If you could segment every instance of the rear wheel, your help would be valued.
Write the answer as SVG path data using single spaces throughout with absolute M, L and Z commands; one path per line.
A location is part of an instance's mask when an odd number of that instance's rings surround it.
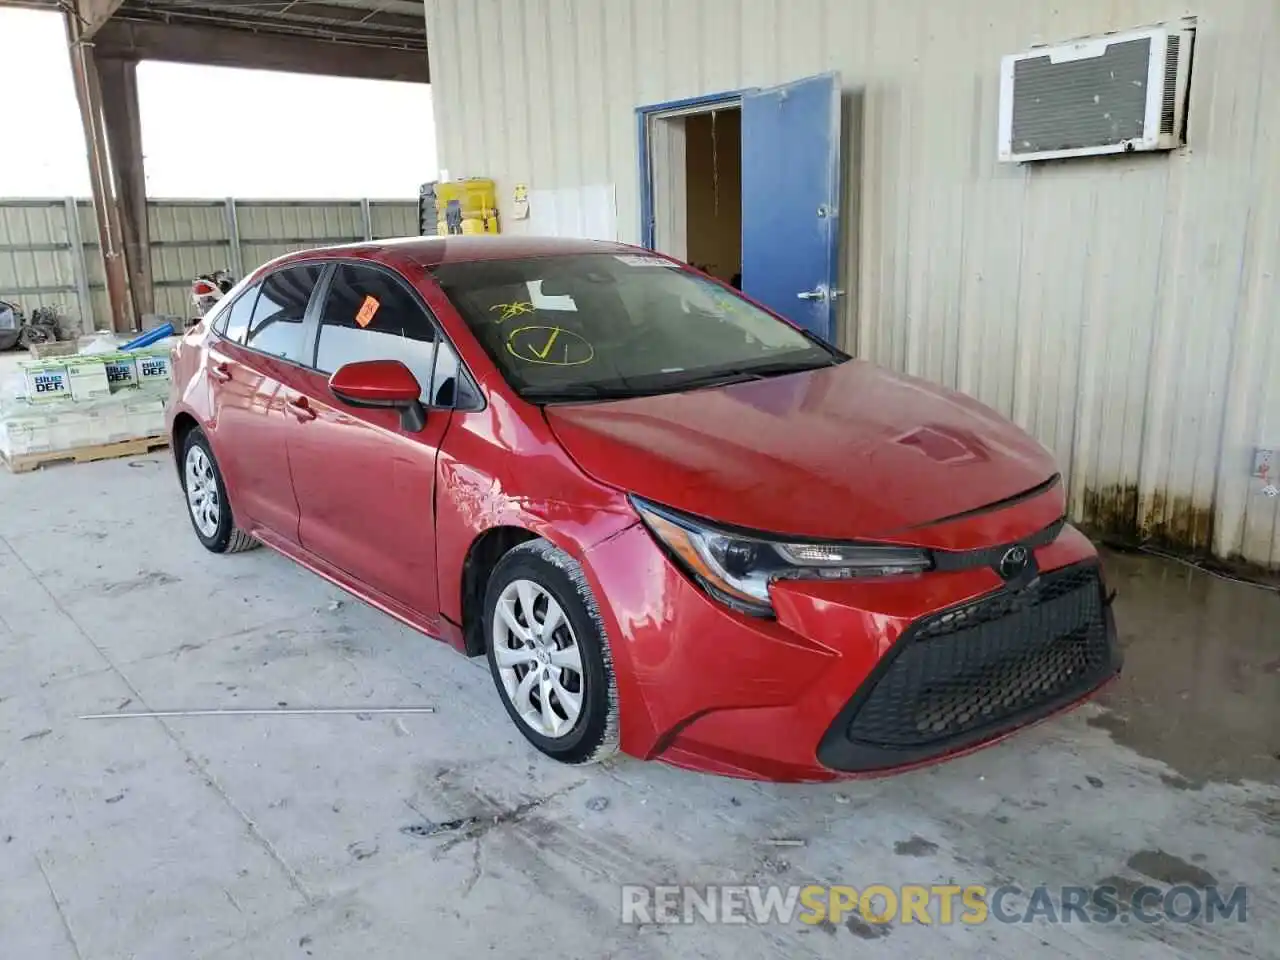
M 512 549 L 497 563 L 486 590 L 484 627 L 491 673 L 508 714 L 524 736 L 543 753 L 564 763 L 598 762 L 617 751 L 618 709 L 611 659 L 603 625 L 593 594 L 579 565 L 571 557 L 546 541 L 534 540 Z
M 197 536 L 206 549 L 216 553 L 233 553 L 251 549 L 260 544 L 256 539 L 236 527 L 222 476 L 204 433 L 198 428 L 193 428 L 184 437 L 181 475 L 190 518 Z

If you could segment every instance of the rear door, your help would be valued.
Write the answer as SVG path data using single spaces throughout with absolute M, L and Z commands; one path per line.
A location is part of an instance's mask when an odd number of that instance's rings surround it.
M 224 335 L 211 338 L 208 369 L 213 415 L 213 446 L 226 481 L 237 524 L 245 528 L 264 527 L 291 542 L 297 542 L 298 510 L 294 495 L 286 444 L 288 430 L 296 421 L 287 407 L 283 382 L 305 353 L 307 307 L 324 265 L 300 264 L 278 270 L 247 291 L 230 307 Z
M 312 371 L 295 383 L 311 414 L 289 436 L 289 455 L 300 516 L 299 533 L 301 545 L 368 586 L 430 618 L 436 616 L 437 604 L 433 505 L 436 455 L 450 421 L 459 371 L 456 355 L 415 293 L 394 271 L 365 264 L 337 264 L 321 309 Z M 427 415 L 422 431 L 405 430 L 395 410 L 351 407 L 332 397 L 327 378 L 347 362 L 390 358 L 404 363 L 418 378 Z
M 835 343 L 837 310 L 841 140 L 839 75 L 832 73 L 802 79 L 782 86 L 745 92 L 742 97 L 742 272 L 743 292 L 829 342 Z

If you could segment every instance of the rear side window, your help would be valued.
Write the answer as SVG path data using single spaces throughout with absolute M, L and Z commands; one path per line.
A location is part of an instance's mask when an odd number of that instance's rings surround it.
M 260 287 L 258 283 L 246 290 L 223 312 L 215 327 L 218 333 L 237 343 L 243 345 Z
M 304 320 L 309 300 L 323 268 L 321 265 L 303 264 L 281 270 L 264 279 L 252 316 L 245 345 L 261 352 L 296 362 L 304 362 Z
M 322 313 L 318 337 L 315 365 L 320 372 L 332 373 L 349 362 L 388 359 L 400 360 L 413 372 L 422 388 L 422 402 L 436 406 L 431 388 L 436 354 L 437 336 L 433 322 L 418 302 L 402 283 L 383 271 L 344 263 L 335 271 Z

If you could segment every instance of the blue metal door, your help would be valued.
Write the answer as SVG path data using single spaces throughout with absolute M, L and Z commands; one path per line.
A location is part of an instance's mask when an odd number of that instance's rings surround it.
M 831 343 L 835 340 L 840 198 L 840 86 L 838 74 L 830 73 L 799 80 L 782 86 L 743 92 L 742 103 L 742 283 L 744 292 Z

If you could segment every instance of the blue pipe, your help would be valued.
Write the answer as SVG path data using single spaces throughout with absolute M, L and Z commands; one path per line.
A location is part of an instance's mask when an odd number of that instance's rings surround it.
M 142 348 L 174 335 L 175 331 L 172 324 L 168 322 L 137 337 L 123 345 L 120 350 L 128 350 Z

